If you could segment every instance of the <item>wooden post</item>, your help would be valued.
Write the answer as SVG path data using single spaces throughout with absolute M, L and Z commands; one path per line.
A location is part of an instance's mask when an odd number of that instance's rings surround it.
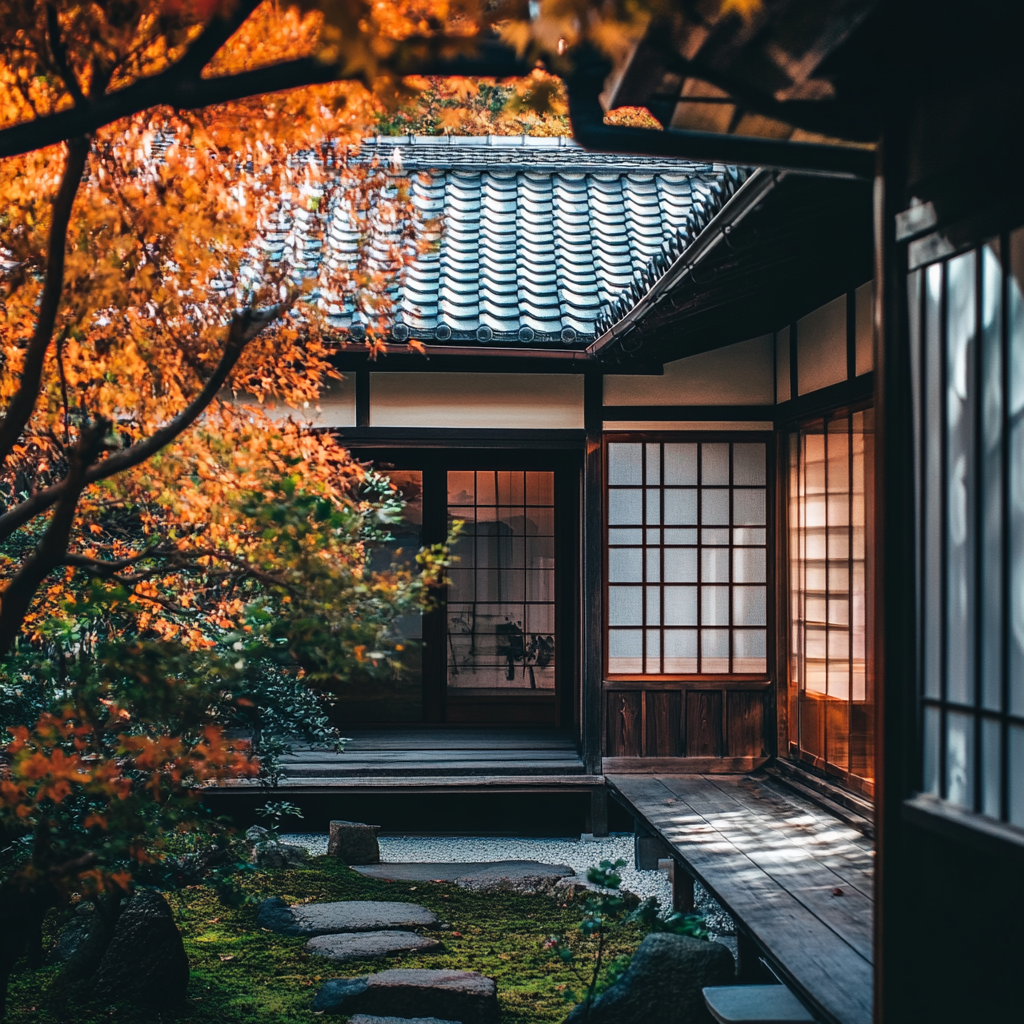
M 584 376 L 584 424 L 586 432 L 586 447 L 583 475 L 582 542 L 582 568 L 581 719 L 581 753 L 587 773 L 600 774 L 602 770 L 601 716 L 603 659 L 603 467 L 602 432 L 603 377 L 599 374 L 589 373 Z M 607 832 L 607 805 L 605 797 L 603 822 Z M 598 834 L 595 819 L 594 834 Z
M 591 811 L 590 816 L 591 832 L 594 837 L 606 837 L 608 833 L 608 796 L 606 787 L 602 786 L 591 789 Z
M 694 879 L 676 859 L 673 864 L 672 875 L 672 898 L 673 910 L 685 914 L 692 914 L 695 910 L 694 887 Z

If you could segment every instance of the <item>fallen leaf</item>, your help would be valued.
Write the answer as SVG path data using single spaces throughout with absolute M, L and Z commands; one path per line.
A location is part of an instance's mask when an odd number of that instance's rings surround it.
M 843 896 L 844 894 L 843 889 L 837 887 L 832 890 L 832 896 Z
M 463 937 L 462 933 L 457 931 L 453 931 L 450 933 L 453 937 L 457 937 L 459 938 Z
M 221 962 L 231 961 L 235 959 L 235 955 L 225 954 L 219 954 L 219 958 Z
M 206 922 L 210 924 L 215 924 L 220 922 L 222 918 L 218 917 L 215 917 L 217 918 L 210 919 Z

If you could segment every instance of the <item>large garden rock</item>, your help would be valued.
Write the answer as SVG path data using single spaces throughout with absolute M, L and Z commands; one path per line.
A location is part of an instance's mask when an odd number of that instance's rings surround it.
M 316 936 L 310 939 L 305 946 L 308 952 L 341 962 L 350 960 L 375 958 L 407 952 L 432 952 L 440 949 L 441 945 L 437 940 L 407 931 L 394 930 L 331 934 Z
M 380 860 L 378 837 L 381 826 L 340 820 L 331 820 L 329 828 L 328 855 L 337 857 L 348 865 L 378 864 Z
M 49 953 L 47 962 L 51 964 L 63 964 L 79 956 L 96 928 L 100 926 L 99 918 L 92 903 L 82 902 L 75 909 L 75 913 L 61 931 L 55 944 Z
M 320 987 L 313 1004 L 314 1012 L 336 1015 L 361 1013 L 410 1018 L 429 1016 L 471 1024 L 497 1024 L 498 1010 L 495 980 L 474 972 L 449 970 L 393 969 L 376 974 L 347 979 L 332 979 Z
M 123 906 L 112 937 L 93 980 L 94 993 L 99 997 L 139 1004 L 167 1006 L 184 1002 L 189 979 L 189 962 L 169 905 L 161 894 L 150 891 L 137 891 Z
M 393 902 L 359 901 L 302 904 L 290 906 L 280 897 L 271 897 L 260 904 L 257 919 L 259 926 L 282 934 L 308 936 L 326 935 L 347 932 L 363 932 L 418 928 L 436 928 L 440 922 L 432 912 L 419 905 Z
M 245 833 L 250 852 L 250 859 L 255 866 L 264 869 L 284 869 L 304 866 L 309 861 L 309 854 L 305 848 L 292 844 L 283 843 L 266 829 L 260 826 L 252 826 Z
M 736 980 L 733 957 L 726 947 L 718 943 L 665 933 L 654 933 L 644 939 L 628 968 L 618 981 L 595 999 L 588 1016 L 584 1004 L 577 1006 L 566 1020 L 566 1024 L 645 1024 L 713 1024 L 713 1019 L 706 1008 L 702 992 L 702 987 L 732 984 Z

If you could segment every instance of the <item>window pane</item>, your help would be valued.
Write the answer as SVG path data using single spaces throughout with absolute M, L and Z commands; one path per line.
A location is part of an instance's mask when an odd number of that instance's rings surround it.
M 766 492 L 762 489 L 738 489 L 733 492 L 733 522 L 738 525 L 754 526 L 766 524 Z
M 1002 500 L 1002 270 L 997 247 L 988 244 L 982 251 L 982 451 L 982 547 L 982 705 L 993 710 L 999 710 L 1002 702 L 1002 639 L 1003 605 Z
M 645 671 L 649 673 L 661 673 L 661 631 L 658 629 L 648 629 L 646 632 L 646 667 Z
M 667 443 L 663 446 L 664 454 L 664 484 L 669 485 L 697 485 L 697 445 L 692 443 Z
M 728 548 L 704 548 L 701 552 L 701 581 L 705 583 L 729 583 L 729 558 L 730 552 Z
M 695 545 L 697 542 L 697 530 L 692 528 L 676 528 L 672 529 L 666 528 L 664 531 L 664 544 L 678 544 Z M 693 508 L 695 513 L 696 507 L 696 503 L 694 499 Z
M 749 486 L 758 485 L 763 486 L 766 482 L 766 446 L 761 443 L 735 443 L 733 447 L 733 484 L 739 486 Z
M 733 671 L 739 673 L 762 673 L 767 671 L 766 630 L 737 629 L 733 631 Z
M 733 591 L 733 624 L 743 626 L 762 626 L 767 624 L 766 591 L 765 586 L 734 586 Z
M 642 523 L 642 492 L 638 489 L 629 489 L 627 490 L 613 490 L 609 492 L 609 525 L 638 525 Z
M 982 771 L 982 813 L 998 819 L 1001 815 L 1001 729 L 999 721 L 995 719 L 983 719 L 981 726 L 982 734 L 982 755 L 981 759 Z
M 642 582 L 642 549 L 610 549 L 608 554 L 609 582 L 613 583 L 636 582 Z
M 707 673 L 723 673 L 729 671 L 729 631 L 725 629 L 702 629 L 701 634 L 701 671 Z
M 642 588 L 613 586 L 609 590 L 609 625 L 613 626 L 628 625 L 642 625 Z
M 661 555 L 662 553 L 660 548 L 649 548 L 646 552 L 646 578 L 647 582 L 660 582 L 661 578 Z
M 654 443 L 649 443 L 645 445 L 646 466 L 645 467 L 645 483 L 649 485 L 657 485 L 661 483 L 661 448 L 660 444 Z
M 939 796 L 939 766 L 940 744 L 941 712 L 937 707 L 927 706 L 924 710 L 923 793 Z
M 671 583 L 680 582 L 697 582 L 697 552 L 695 548 L 665 548 L 664 553 L 664 574 L 665 582 Z
M 946 760 L 946 799 L 952 803 L 970 810 L 974 808 L 974 715 L 966 713 L 947 711 Z
M 1009 763 L 1007 772 L 1008 784 L 1009 822 L 1015 826 L 1024 827 L 1024 727 L 1017 725 L 1010 725 L 1008 739 Z
M 1008 440 L 1010 469 L 1009 490 L 1010 513 L 1008 526 L 1010 602 L 1009 606 L 1010 690 L 1010 709 L 1014 715 L 1024 716 L 1024 229 L 1019 229 L 1010 236 L 1010 274 L 1007 282 L 1010 374 L 1009 396 L 1010 435 Z M 1022 812 L 1016 824 L 1024 823 L 1024 781 L 1018 788 Z M 1024 776 L 1024 756 L 1015 762 L 1017 772 Z
M 766 533 L 765 529 L 748 528 L 738 528 L 733 530 L 733 543 L 739 545 L 764 545 L 766 542 Z
M 976 534 L 972 496 L 974 492 L 974 398 L 977 388 L 974 370 L 974 351 L 976 342 L 975 269 L 976 253 L 970 252 L 947 262 L 946 432 L 946 572 L 947 576 L 945 637 L 946 643 L 947 699 L 957 703 L 973 703 L 974 633 L 972 619 L 974 604 L 974 546 Z
M 685 630 L 665 629 L 664 634 L 664 672 L 669 673 L 696 673 L 698 668 L 697 653 L 697 630 Z
M 642 445 L 637 443 L 611 442 L 608 446 L 608 484 L 613 485 L 638 485 L 642 483 Z
M 621 544 L 642 545 L 643 537 L 641 529 L 618 528 L 609 530 L 609 543 L 614 545 Z
M 664 494 L 664 522 L 668 526 L 697 524 L 697 491 L 692 489 L 665 489 Z
M 693 586 L 665 586 L 664 591 L 664 625 L 697 625 L 697 588 Z
M 609 635 L 609 672 L 614 673 L 639 673 L 643 671 L 642 645 L 643 641 L 643 632 L 639 630 L 610 630 Z
M 733 581 L 739 583 L 766 582 L 766 551 L 762 548 L 751 548 L 733 550 Z
M 716 490 L 702 489 L 701 494 L 701 504 L 702 524 L 707 525 L 729 525 L 729 490 Z
M 706 443 L 701 445 L 701 485 L 728 485 L 730 481 L 729 474 L 729 445 L 725 443 Z
M 929 440 L 925 454 L 925 479 L 933 484 L 926 488 L 923 502 L 925 542 L 923 593 L 924 617 L 923 688 L 925 697 L 939 698 L 942 694 L 941 657 L 941 621 L 943 600 L 941 565 L 942 544 L 941 535 L 941 446 L 938 442 L 942 432 L 941 413 L 942 368 L 941 323 L 943 269 L 941 264 L 933 264 L 926 271 L 924 371 L 925 392 L 923 436 Z
M 645 504 L 646 510 L 645 523 L 649 525 L 661 524 L 661 499 L 662 491 L 657 488 L 648 488 L 645 492 Z
M 729 598 L 730 588 L 726 586 L 701 586 L 701 625 L 729 625 Z
M 648 625 L 661 625 L 661 588 L 656 586 L 649 586 L 646 588 L 646 621 Z

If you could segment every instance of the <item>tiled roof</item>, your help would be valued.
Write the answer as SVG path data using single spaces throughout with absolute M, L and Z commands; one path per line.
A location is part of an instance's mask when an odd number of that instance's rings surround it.
M 744 170 L 723 165 L 590 153 L 566 138 L 444 136 L 440 137 L 380 137 L 363 144 L 360 159 L 375 157 L 395 175 L 409 178 L 416 235 L 437 243 L 402 270 L 391 291 L 393 341 L 418 339 L 426 343 L 584 345 L 624 315 L 688 245 L 744 180 Z M 361 234 L 340 202 L 328 216 L 322 244 L 303 225 L 313 214 L 300 210 L 286 214 L 267 242 L 312 271 L 322 258 L 352 267 L 361 259 L 384 264 L 397 227 L 374 223 Z M 318 298 L 333 324 L 358 336 L 368 318 L 351 296 Z

